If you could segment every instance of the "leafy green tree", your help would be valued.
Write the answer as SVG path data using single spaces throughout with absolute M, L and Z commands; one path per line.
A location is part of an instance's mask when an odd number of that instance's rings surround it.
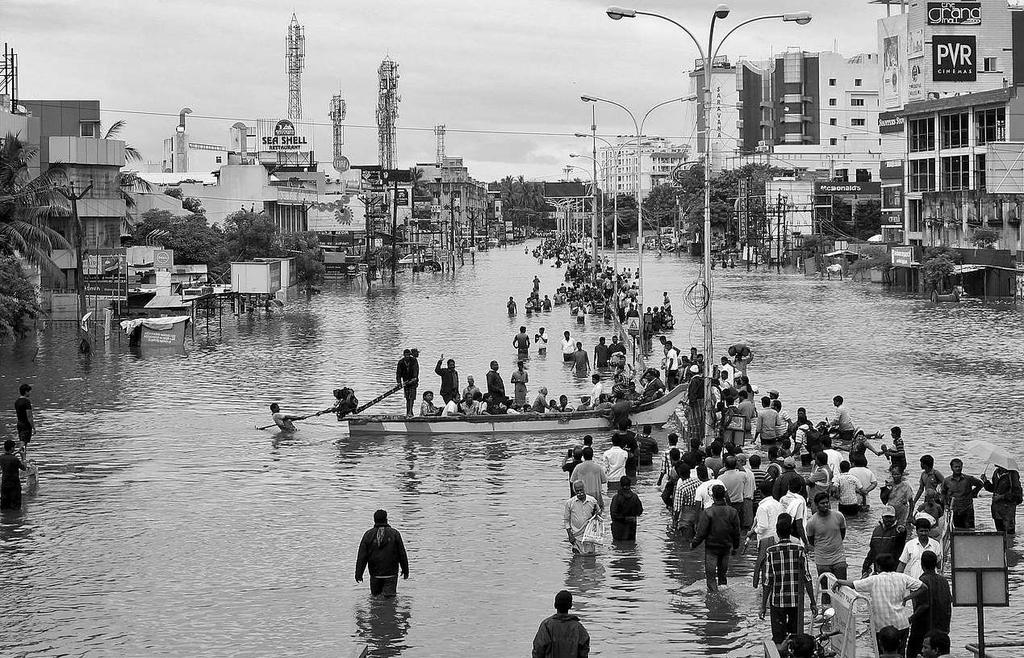
M 644 199 L 643 204 L 643 212 L 645 233 L 654 233 L 663 225 L 672 225 L 676 218 L 678 205 L 678 190 L 669 184 L 661 184 L 651 189 Z
M 137 244 L 158 244 L 165 248 L 174 250 L 176 262 L 184 264 L 207 264 L 211 274 L 220 274 L 227 262 L 225 236 L 219 227 L 209 225 L 204 216 L 194 214 L 179 218 L 166 210 L 150 210 L 142 215 L 133 235 L 133 241 Z
M 0 342 L 10 338 L 22 338 L 30 327 L 28 321 L 39 316 L 42 312 L 38 304 L 34 288 L 29 282 L 19 260 L 11 255 L 1 255 L 0 260 Z
M 225 217 L 223 229 L 227 254 L 229 261 L 245 261 L 261 257 L 279 257 L 283 255 L 279 233 L 274 221 L 262 211 L 241 210 Z
M 325 267 L 323 261 L 323 253 L 319 244 L 318 238 L 315 232 L 289 234 L 282 237 L 282 245 L 286 257 L 294 257 L 296 265 L 296 281 L 298 286 L 305 291 L 308 297 L 312 296 L 315 289 L 323 284 L 325 276 Z
M 880 201 L 874 200 L 864 202 L 858 203 L 852 217 L 853 223 L 853 228 L 852 235 L 857 238 L 865 241 L 881 232 L 882 216 Z
M 991 249 L 997 244 L 1000 236 L 999 232 L 989 228 L 982 227 L 974 230 L 969 241 L 979 249 Z
M 58 165 L 35 177 L 30 176 L 29 163 L 38 156 L 38 148 L 26 145 L 19 137 L 9 133 L 0 142 L 0 255 L 11 255 L 16 252 L 33 264 L 41 267 L 58 276 L 60 272 L 50 258 L 50 253 L 55 249 L 70 249 L 71 245 L 61 234 L 51 228 L 48 222 L 50 218 L 67 212 L 66 201 L 59 191 L 66 181 L 64 170 Z

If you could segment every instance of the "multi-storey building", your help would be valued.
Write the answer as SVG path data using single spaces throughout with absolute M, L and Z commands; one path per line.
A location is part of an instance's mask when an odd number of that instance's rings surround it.
M 912 245 L 968 247 L 976 228 L 989 227 L 999 232 L 998 248 L 1020 249 L 1019 221 L 1024 183 L 1012 170 L 1024 150 L 1024 126 L 1013 113 L 1024 111 L 1016 85 L 1024 79 L 1024 49 L 1014 47 L 1024 36 L 1024 11 L 1008 6 L 1006 0 L 911 1 L 873 0 L 872 4 L 886 5 L 887 16 L 878 20 L 883 111 L 878 123 L 883 143 L 883 208 L 887 238 Z
M 761 162 L 796 171 L 820 172 L 823 176 L 838 180 L 863 181 L 877 179 L 881 152 L 877 129 L 879 78 L 877 55 L 869 52 L 847 57 L 835 52 L 810 52 L 790 50 L 766 62 L 740 61 L 736 68 L 736 79 L 738 113 L 736 147 L 731 157 L 725 156 L 725 167 L 732 168 L 751 162 Z
M 663 137 L 645 137 L 641 139 L 640 156 L 638 165 L 636 137 L 620 137 L 612 147 L 604 146 L 598 149 L 598 164 L 604 173 L 599 173 L 599 178 L 607 181 L 608 192 L 612 194 L 635 194 L 638 177 L 642 180 L 642 189 L 646 192 L 657 185 L 669 182 L 673 170 L 679 165 L 688 161 L 690 151 L 689 146 L 670 142 Z

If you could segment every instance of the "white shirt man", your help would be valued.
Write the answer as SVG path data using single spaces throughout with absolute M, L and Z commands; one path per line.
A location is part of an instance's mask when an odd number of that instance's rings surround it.
M 576 350 L 575 344 L 571 338 L 563 338 L 562 343 L 562 349 L 563 359 L 565 355 L 572 355 Z
M 604 392 L 604 386 L 603 381 L 599 381 L 594 384 L 592 391 L 591 396 L 592 404 L 596 404 L 600 401 L 600 397 Z
M 756 536 L 759 543 L 768 539 L 778 539 L 776 533 L 776 523 L 780 514 L 785 511 L 785 507 L 783 503 L 771 496 L 767 496 L 760 501 L 755 514 L 754 523 L 751 530 Z
M 827 464 L 831 472 L 833 480 L 840 472 L 840 464 L 844 459 L 842 453 L 841 453 L 833 448 L 829 448 L 822 451 L 827 455 Z
M 694 495 L 695 501 L 701 504 L 703 509 L 708 509 L 715 503 L 712 495 L 712 488 L 717 485 L 726 488 L 725 484 L 717 478 L 713 478 L 701 484 L 697 489 Z
M 604 453 L 603 458 L 605 471 L 610 483 L 618 483 L 619 479 L 625 474 L 625 467 L 628 454 L 624 449 L 619 446 L 614 446 Z
M 444 416 L 459 416 L 458 406 L 456 400 L 453 398 L 445 404 L 442 414 Z
M 849 470 L 848 474 L 854 476 L 859 481 L 861 490 L 866 491 L 872 490 L 878 486 L 878 481 L 874 473 L 868 467 L 862 466 L 854 466 Z M 861 500 L 862 504 L 866 503 L 867 495 L 862 495 Z

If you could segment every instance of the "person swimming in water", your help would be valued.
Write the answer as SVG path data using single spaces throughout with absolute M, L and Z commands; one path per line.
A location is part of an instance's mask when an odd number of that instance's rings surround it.
M 292 421 L 303 420 L 308 416 L 299 416 L 286 414 L 281 412 L 279 404 L 273 402 L 270 406 L 270 410 L 272 414 L 272 419 L 279 429 L 285 432 L 293 432 L 297 430 Z

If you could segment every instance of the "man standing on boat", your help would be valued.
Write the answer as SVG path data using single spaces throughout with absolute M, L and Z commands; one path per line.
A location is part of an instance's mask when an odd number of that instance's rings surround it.
M 412 354 L 412 350 L 406 348 L 403 352 L 403 357 L 399 361 L 396 368 L 396 378 L 397 384 L 404 386 L 404 394 L 406 402 L 406 413 L 407 417 L 413 417 L 413 405 L 416 399 L 416 382 L 419 376 L 419 365 L 417 360 Z
M 502 401 L 506 397 L 503 379 L 499 372 L 499 365 L 497 361 L 490 361 L 490 369 L 486 375 L 487 394 L 493 401 Z
M 448 359 L 445 369 L 441 367 L 444 356 L 442 353 L 435 367 L 435 373 L 441 377 L 440 393 L 445 403 L 450 401 L 459 399 L 459 377 L 454 359 Z
M 355 571 L 355 580 L 362 583 L 364 570 L 368 567 L 370 578 L 370 591 L 373 596 L 382 595 L 386 598 L 395 597 L 400 570 L 404 580 L 409 578 L 409 567 L 407 554 L 401 534 L 388 524 L 386 510 L 378 510 L 373 514 L 374 526 L 364 534 L 359 547 Z

